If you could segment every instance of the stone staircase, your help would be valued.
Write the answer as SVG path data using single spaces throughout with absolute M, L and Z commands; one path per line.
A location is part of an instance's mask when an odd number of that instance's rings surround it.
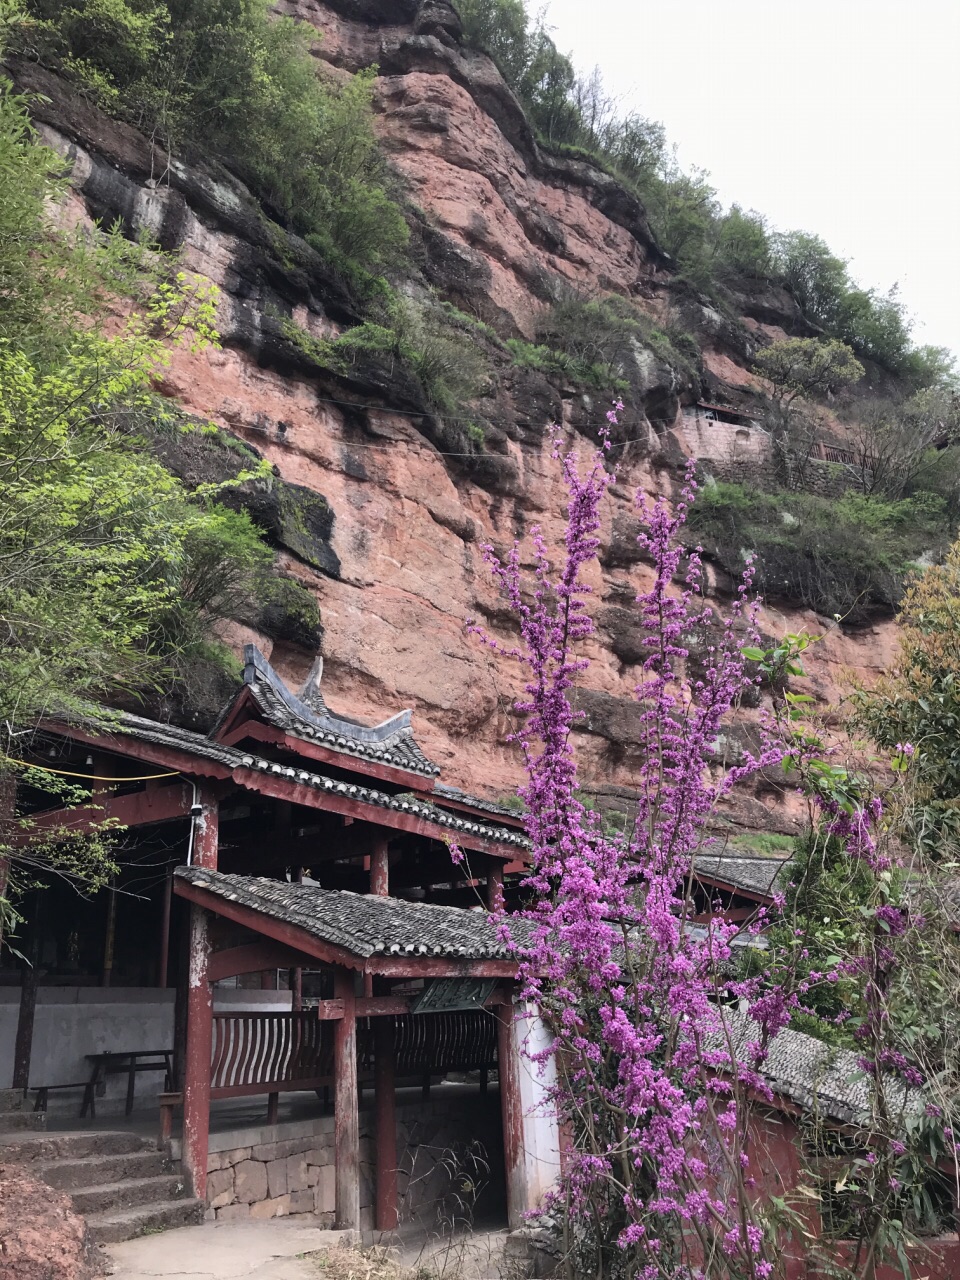
M 91 1238 L 99 1244 L 114 1243 L 152 1232 L 203 1221 L 204 1203 L 187 1195 L 178 1164 L 155 1149 L 155 1144 L 142 1136 L 127 1132 L 27 1132 L 32 1128 L 43 1129 L 44 1115 L 38 1115 L 41 1125 L 21 1123 L 34 1115 L 18 1106 L 7 1096 L 14 1091 L 0 1091 L 0 1161 L 24 1164 L 39 1179 L 71 1196 L 75 1209 L 86 1217 Z
M 0 1091 L 0 1134 L 25 1131 L 41 1131 L 45 1129 L 46 1114 L 41 1112 L 35 1112 L 26 1106 L 23 1094 L 20 1090 L 4 1089 Z

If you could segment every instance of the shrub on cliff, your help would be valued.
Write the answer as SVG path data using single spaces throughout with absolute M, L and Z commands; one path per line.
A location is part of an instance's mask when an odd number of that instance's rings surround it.
M 25 0 L 30 17 L 20 23 L 17 43 L 22 50 L 53 64 L 69 76 L 104 109 L 130 121 L 174 156 L 217 156 L 282 217 L 330 256 L 376 269 L 396 260 L 408 240 L 408 227 L 390 193 L 390 178 L 372 129 L 372 71 L 337 82 L 318 74 L 310 49 L 316 33 L 305 24 L 274 15 L 267 0 L 43 0 Z
M 644 375 L 644 353 L 649 352 L 672 370 L 680 382 L 689 382 L 697 373 L 700 353 L 692 336 L 677 328 L 658 327 L 651 319 L 624 299 L 614 296 L 590 297 L 568 290 L 538 318 L 536 333 L 539 346 L 512 341 L 508 343 L 516 362 L 548 372 L 558 372 L 590 386 L 625 392 Z
M 396 363 L 413 375 L 422 392 L 425 403 L 440 415 L 458 415 L 465 406 L 482 394 L 490 374 L 490 365 L 473 332 L 466 332 L 456 323 L 449 310 L 390 294 L 377 309 L 376 318 L 347 330 L 335 339 L 316 339 L 290 321 L 285 326 L 286 335 L 320 366 L 341 372 L 360 369 L 366 364 L 386 364 L 390 369 Z
M 756 556 L 756 586 L 766 597 L 798 603 L 829 617 L 837 616 L 852 624 L 863 623 L 879 613 L 892 614 L 901 597 L 905 579 L 917 557 L 932 550 L 937 554 L 950 537 L 943 500 L 929 493 L 896 502 L 887 502 L 872 496 L 850 493 L 837 500 L 801 492 L 760 493 L 735 484 L 719 483 L 704 487 L 691 510 L 688 525 L 692 538 L 702 544 L 706 553 L 733 576 L 741 572 L 748 553 Z

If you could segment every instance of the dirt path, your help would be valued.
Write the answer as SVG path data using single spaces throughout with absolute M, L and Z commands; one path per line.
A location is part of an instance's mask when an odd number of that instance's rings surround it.
M 326 1231 L 287 1218 L 259 1222 L 211 1224 L 176 1229 L 105 1247 L 116 1280 L 318 1280 L 318 1267 L 309 1254 L 335 1247 L 342 1238 L 342 1232 Z

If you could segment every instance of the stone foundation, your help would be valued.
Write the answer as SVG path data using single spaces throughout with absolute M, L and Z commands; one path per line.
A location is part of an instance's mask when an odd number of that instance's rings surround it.
M 496 1215 L 503 1208 L 503 1153 L 499 1098 L 495 1090 L 484 1096 L 469 1088 L 461 1095 L 452 1093 L 423 1102 L 399 1104 L 397 1110 L 398 1193 L 401 1222 L 416 1220 L 429 1230 L 439 1222 L 464 1222 L 475 1214 Z M 333 1227 L 335 1210 L 334 1116 L 325 1116 L 210 1135 L 207 1190 L 207 1220 L 230 1221 L 310 1214 L 317 1218 L 317 1226 Z M 373 1109 L 366 1108 L 360 1112 L 360 1230 L 371 1231 L 374 1226 L 376 1151 Z
M 333 1226 L 335 1204 L 333 1116 L 320 1116 L 313 1120 L 280 1124 L 210 1135 L 207 1190 L 208 1217 L 219 1221 L 266 1218 L 304 1214 L 316 1215 L 320 1220 L 318 1225 Z

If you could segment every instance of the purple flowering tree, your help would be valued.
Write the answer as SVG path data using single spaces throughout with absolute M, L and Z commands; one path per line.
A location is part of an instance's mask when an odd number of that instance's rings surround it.
M 523 665 L 527 675 L 515 738 L 524 756 L 528 781 L 522 789 L 532 850 L 522 937 L 514 915 L 501 915 L 501 929 L 520 954 L 523 997 L 539 1007 L 554 1036 L 555 1099 L 568 1141 L 563 1184 L 557 1192 L 570 1266 L 583 1274 L 640 1277 L 644 1280 L 748 1277 L 753 1280 L 786 1273 L 789 1257 L 797 1257 L 805 1222 L 764 1187 L 754 1142 L 754 1112 L 772 1099 L 762 1071 L 771 1041 L 802 1005 L 810 980 L 792 950 L 749 977 L 734 961 L 733 939 L 745 927 L 714 918 L 706 930 L 691 927 L 688 909 L 694 856 L 707 843 L 710 819 L 729 792 L 762 769 L 810 770 L 810 790 L 837 835 L 880 872 L 883 868 L 869 829 L 880 811 L 843 788 L 844 771 L 815 757 L 823 744 L 796 722 L 801 712 L 781 699 L 784 716 L 767 715 L 759 749 L 729 768 L 716 765 L 716 745 L 726 719 L 756 678 L 748 664 L 760 651 L 749 567 L 725 619 L 707 600 L 700 556 L 683 547 L 678 537 L 697 487 L 690 471 L 676 504 L 636 498 L 644 529 L 638 541 L 654 568 L 654 584 L 636 599 L 646 652 L 635 694 L 642 710 L 637 817 L 628 835 L 612 837 L 580 797 L 571 737 L 576 725 L 572 693 L 587 664 L 577 647 L 593 631 L 584 569 L 597 554 L 601 506 L 612 478 L 598 449 L 583 470 L 556 446 L 569 496 L 564 554 L 554 568 L 540 530 L 532 530 L 535 565 L 529 585 L 521 571 L 517 547 L 501 562 L 488 547 L 486 556 L 519 622 L 520 644 L 507 647 L 476 629 L 496 652 Z M 686 673 L 690 633 L 711 637 L 695 679 Z M 761 916 L 746 928 L 757 934 L 765 924 Z M 776 651 L 788 663 L 790 646 Z

